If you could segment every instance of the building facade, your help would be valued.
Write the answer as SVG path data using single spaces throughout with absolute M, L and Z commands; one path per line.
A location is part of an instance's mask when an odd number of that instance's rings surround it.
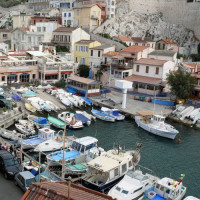
M 4 29 L 0 29 L 0 42 L 4 42 L 12 40 L 11 39 L 11 31 L 13 30 Z
M 65 26 L 69 27 L 73 27 L 74 23 L 73 24 L 74 15 L 74 11 L 72 10 L 63 10 L 62 13 L 62 25 Z
M 83 5 L 75 7 L 74 8 L 74 26 L 76 27 L 80 27 L 88 31 L 91 31 L 101 25 L 101 8 L 95 4 L 90 4 L 86 5 Z
M 18 15 L 14 15 L 12 16 L 13 24 L 13 29 L 23 27 L 29 27 L 31 23 L 31 16 L 32 18 L 31 14 L 28 14 L 22 13 Z
M 40 10 L 49 8 L 49 4 L 50 0 L 29 0 L 28 3 L 29 3 L 29 7 L 35 11 L 40 11 Z
M 131 38 L 129 38 L 125 36 L 114 36 L 113 38 L 114 40 L 123 42 L 128 46 L 130 46 L 134 45 L 134 44 Z
M 138 46 L 147 46 L 152 48 L 155 49 L 156 45 L 156 44 L 155 40 L 154 42 L 152 38 L 148 37 L 132 37 L 131 40 L 132 38 L 133 45 Z
M 75 62 L 80 64 L 87 65 L 89 66 L 90 62 L 89 57 L 90 59 L 90 48 L 93 48 L 101 45 L 101 43 L 97 41 L 89 40 L 81 40 L 75 43 L 74 60 Z
M 156 42 L 156 49 L 159 50 L 169 50 L 170 48 L 177 47 L 178 46 L 176 41 L 168 39 L 162 39 Z
M 110 18 L 115 18 L 115 13 L 116 5 L 116 1 L 114 0 L 106 0 L 107 5 L 107 9 L 106 12 L 108 20 Z

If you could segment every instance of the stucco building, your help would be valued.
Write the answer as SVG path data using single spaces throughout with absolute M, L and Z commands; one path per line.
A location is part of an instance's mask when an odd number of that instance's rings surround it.
M 12 16 L 13 24 L 13 29 L 21 27 L 29 27 L 31 23 L 31 19 L 32 15 L 31 14 L 21 13 L 18 15 L 14 15 Z

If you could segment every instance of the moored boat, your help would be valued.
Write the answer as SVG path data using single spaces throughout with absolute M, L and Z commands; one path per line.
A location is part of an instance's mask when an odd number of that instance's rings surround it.
M 49 128 L 50 126 L 51 125 L 47 122 L 47 118 L 34 116 L 35 115 L 28 115 L 28 119 L 34 123 L 35 125 L 40 127 L 41 128 L 45 127 Z
M 37 93 L 30 91 L 26 91 L 28 92 L 25 92 L 21 95 L 26 98 L 32 97 L 34 97 L 38 94 Z
M 80 113 L 78 113 L 74 115 L 75 119 L 80 121 L 84 124 L 87 124 L 87 126 L 91 125 L 91 120 L 86 117 L 82 114 Z
M 136 113 L 139 114 L 135 116 L 135 121 L 138 126 L 147 131 L 153 134 L 163 137 L 171 139 L 174 139 L 179 132 L 178 130 L 177 130 L 172 126 L 166 123 L 165 122 L 165 117 L 160 115 L 153 115 L 153 113 L 148 111 L 140 111 Z
M 59 119 L 55 117 L 51 116 L 50 117 L 49 115 L 47 119 L 49 123 L 53 126 L 57 128 L 64 129 L 65 125 L 65 123 Z
M 36 132 L 34 128 L 35 127 L 29 126 L 28 126 L 20 124 L 15 124 L 16 129 L 23 134 L 27 136 L 33 135 L 37 133 Z
M 115 117 L 112 116 L 103 112 L 96 110 L 92 109 L 94 110 L 91 110 L 92 114 L 97 118 L 102 120 L 111 122 L 115 122 Z
M 13 94 L 12 97 L 14 100 L 19 101 L 21 100 L 21 97 L 19 95 L 15 94 Z
M 19 133 L 14 130 L 12 131 L 5 129 L 1 128 L 0 131 L 0 136 L 6 139 L 7 139 L 11 140 L 16 141 L 24 137 L 25 136 Z
M 115 117 L 116 120 L 120 121 L 125 119 L 125 116 L 121 114 L 120 114 L 118 109 L 110 109 L 106 107 L 102 107 L 101 110 L 101 111 L 105 112 L 105 113 L 110 115 L 114 117 Z
M 28 111 L 32 112 L 36 112 L 36 110 L 31 104 L 27 103 L 25 103 L 25 107 Z

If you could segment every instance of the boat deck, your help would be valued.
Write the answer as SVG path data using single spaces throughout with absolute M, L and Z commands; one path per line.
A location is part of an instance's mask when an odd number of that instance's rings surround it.
M 65 160 L 69 160 L 74 159 L 78 156 L 80 155 L 80 153 L 74 150 L 68 151 L 69 150 L 65 150 L 65 154 L 64 156 Z M 58 151 L 60 152 L 56 152 L 50 155 L 51 158 L 56 161 L 59 161 L 63 159 L 63 155 L 62 151 Z
M 31 145 L 36 145 L 41 143 L 44 142 L 44 139 L 38 138 L 31 138 L 33 139 L 28 139 L 23 141 L 23 143 L 27 143 Z

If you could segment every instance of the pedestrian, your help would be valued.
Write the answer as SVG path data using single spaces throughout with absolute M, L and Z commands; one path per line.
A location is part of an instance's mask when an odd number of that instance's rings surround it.
M 14 156 L 17 157 L 17 154 L 16 145 L 14 145 L 13 152 L 14 152 Z
M 9 149 L 11 154 L 13 154 L 13 147 L 14 146 L 10 145 L 10 149 Z
M 8 151 L 8 145 L 5 143 L 3 147 L 4 150 Z

